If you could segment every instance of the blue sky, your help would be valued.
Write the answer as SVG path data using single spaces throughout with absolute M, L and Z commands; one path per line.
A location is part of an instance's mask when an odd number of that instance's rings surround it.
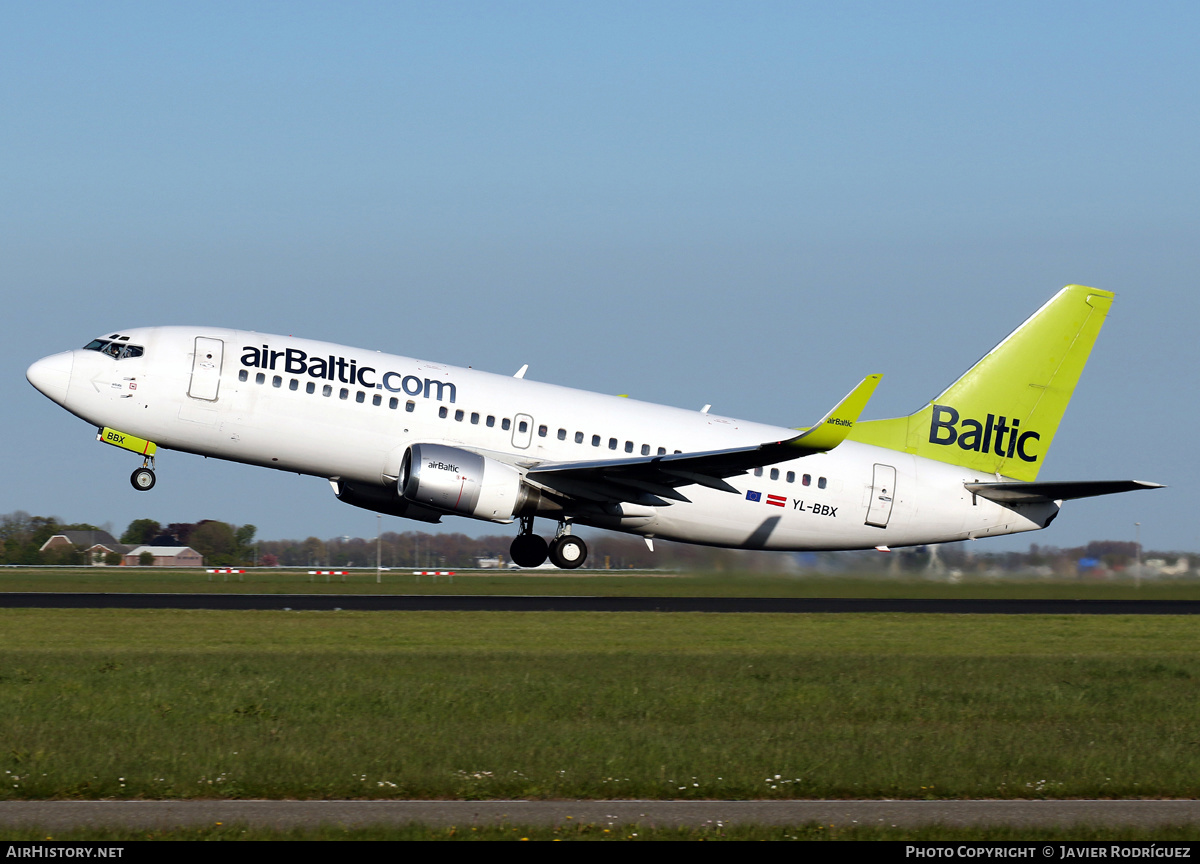
M 1130 538 L 1138 521 L 1146 547 L 1199 551 L 1196 461 L 1189 431 L 1197 426 L 1200 107 L 1200 7 L 1183 3 L 837 3 L 66 3 L 0 4 L 0 282 L 9 328 L 0 387 L 10 445 L 0 455 L 0 513 L 20 510 L 123 527 L 131 520 L 255 522 L 264 538 L 374 534 L 375 517 L 335 502 L 325 482 L 171 453 L 160 459 L 159 486 L 146 496 L 128 487 L 129 460 L 28 386 L 23 371 L 32 360 L 126 326 L 203 323 L 308 336 L 506 373 L 528 362 L 532 378 L 785 425 L 810 424 L 867 372 L 886 373 L 867 416 L 908 414 L 943 388 L 1064 284 L 1076 282 L 1117 291 L 1116 303 L 1042 472 L 1042 479 L 1138 478 L 1170 484 L 1171 489 L 1072 504 L 1049 531 L 981 544 L 980 551 Z M 494 531 L 492 526 L 452 518 L 453 530 Z

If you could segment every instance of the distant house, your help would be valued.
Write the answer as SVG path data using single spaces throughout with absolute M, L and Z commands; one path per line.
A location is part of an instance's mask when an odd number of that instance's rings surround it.
M 185 546 L 156 546 L 142 545 L 131 549 L 124 554 L 124 564 L 132 566 L 140 565 L 142 553 L 149 552 L 154 558 L 152 566 L 161 567 L 199 567 L 203 565 L 203 557 L 191 547 Z
M 71 547 L 83 551 L 92 565 L 104 565 L 106 555 L 114 553 L 125 555 L 131 547 L 117 542 L 106 530 L 67 530 L 52 536 L 40 547 L 40 551 Z

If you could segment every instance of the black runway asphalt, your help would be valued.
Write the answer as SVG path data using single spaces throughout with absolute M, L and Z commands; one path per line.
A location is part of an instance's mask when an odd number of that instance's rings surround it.
M 334 801 L 176 800 L 172 801 L 56 801 L 0 802 L 0 827 L 27 825 L 49 830 L 103 826 L 121 826 L 152 829 L 237 823 L 280 829 L 314 827 L 323 824 L 351 827 L 415 822 L 431 826 L 512 825 L 567 826 L 585 824 L 604 826 L 711 827 L 736 824 L 869 826 L 909 828 L 930 825 L 953 827 L 1003 825 L 1014 827 L 1129 826 L 1200 825 L 1200 800 L 1156 800 L 806 801 L 661 801 L 639 800 L 585 801 Z
M 1175 600 L 951 599 L 641 597 L 471 595 L 198 594 L 13 592 L 0 594 L 0 608 L 78 608 L 330 611 L 340 610 L 379 611 L 606 612 L 808 613 L 876 613 L 1053 615 L 1200 615 L 1200 601 Z

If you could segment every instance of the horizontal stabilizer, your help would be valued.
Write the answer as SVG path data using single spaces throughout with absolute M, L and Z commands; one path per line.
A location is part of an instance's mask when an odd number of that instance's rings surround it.
M 1133 480 L 1127 481 L 1031 482 L 965 483 L 965 488 L 973 494 L 1002 504 L 1013 503 L 1035 503 L 1078 499 L 1147 489 L 1166 488 L 1161 484 Z

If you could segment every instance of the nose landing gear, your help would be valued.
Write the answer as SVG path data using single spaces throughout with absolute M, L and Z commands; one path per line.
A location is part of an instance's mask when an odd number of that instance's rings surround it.
M 154 487 L 156 479 L 153 467 L 157 445 L 145 439 L 107 427 L 100 427 L 97 431 L 97 440 L 124 449 L 137 453 L 144 457 L 142 466 L 133 472 L 130 478 L 132 487 L 139 491 L 148 491 Z
M 156 479 L 154 472 L 149 468 L 142 467 L 135 470 L 131 476 L 131 483 L 134 489 L 141 491 L 148 491 L 155 485 Z
M 153 467 L 154 461 L 152 456 L 148 456 L 141 467 L 135 470 L 130 477 L 131 484 L 135 490 L 142 491 L 148 491 L 153 488 L 156 482 L 156 477 Z

